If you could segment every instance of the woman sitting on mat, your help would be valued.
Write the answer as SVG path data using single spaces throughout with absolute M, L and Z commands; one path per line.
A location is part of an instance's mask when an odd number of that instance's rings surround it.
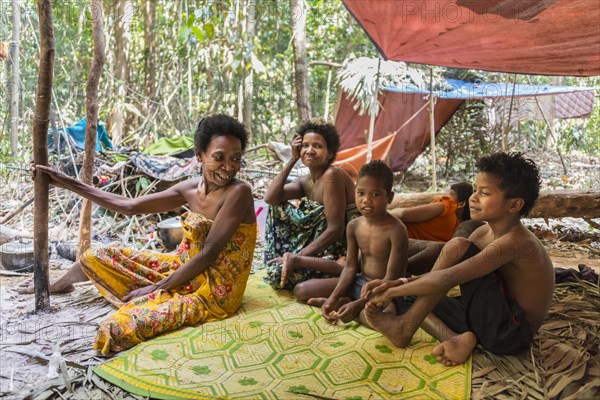
M 143 341 L 179 327 L 223 319 L 235 312 L 240 306 L 251 267 L 256 239 L 256 222 L 251 187 L 235 178 L 241 167 L 242 155 L 247 143 L 247 132 L 242 124 L 227 115 L 214 115 L 200 121 L 195 136 L 195 152 L 202 165 L 202 176 L 179 183 L 163 191 L 131 199 L 96 189 L 47 166 L 35 166 L 35 173 L 46 173 L 52 185 L 70 190 L 109 210 L 129 215 L 165 212 L 186 205 L 191 211 L 182 216 L 184 237 L 176 252 L 166 254 L 114 245 L 94 247 L 85 252 L 69 271 L 50 286 L 51 292 L 66 292 L 74 289 L 73 283 L 90 279 L 108 301 L 120 308 L 117 312 L 101 323 L 93 347 L 104 354 L 130 348 Z
M 275 178 L 266 193 L 264 199 L 270 206 L 266 227 L 264 258 L 267 275 L 264 280 L 275 288 L 293 289 L 296 284 L 308 279 L 332 276 L 339 276 L 343 267 L 336 263 L 320 263 L 321 258 L 336 260 L 345 254 L 346 249 L 345 236 L 345 228 L 349 220 L 359 215 L 354 199 L 354 182 L 346 172 L 332 164 L 340 147 L 339 137 L 334 126 L 323 121 L 314 120 L 301 124 L 291 141 L 292 158 Z M 294 180 L 290 183 L 286 183 L 288 177 L 299 158 L 309 170 L 309 174 Z M 301 199 L 297 207 L 287 202 L 293 199 Z
M 398 208 L 388 211 L 394 216 L 401 220 L 405 224 L 410 239 L 416 239 L 432 241 L 446 242 L 451 239 L 459 224 L 470 219 L 470 213 L 468 205 L 468 200 L 473 192 L 472 184 L 465 182 L 452 185 L 447 195 L 439 198 L 428 204 L 409 208 Z

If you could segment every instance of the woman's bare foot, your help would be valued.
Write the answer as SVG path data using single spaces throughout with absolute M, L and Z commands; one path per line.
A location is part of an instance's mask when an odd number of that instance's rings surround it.
M 88 278 L 81 268 L 79 262 L 75 262 L 70 269 L 59 278 L 49 285 L 49 291 L 54 294 L 63 293 L 68 293 L 76 289 L 73 285 L 74 283 L 87 281 Z M 35 293 L 33 279 L 25 282 L 15 289 L 20 294 L 30 294 Z
M 283 288 L 287 282 L 288 276 L 292 274 L 297 268 L 297 257 L 291 253 L 285 253 L 283 257 L 282 269 L 281 276 L 280 287 Z
M 67 284 L 59 282 L 61 280 L 53 282 L 49 286 L 49 290 L 51 294 L 55 294 L 66 293 L 72 292 L 75 288 L 72 284 Z M 33 280 L 28 280 L 16 288 L 15 291 L 20 294 L 33 294 L 35 291 Z
M 385 312 L 371 304 L 368 304 L 364 309 L 364 316 L 370 327 L 371 327 L 381 333 L 397 347 L 403 348 L 409 345 L 412 338 L 418 327 L 418 325 L 404 320 L 403 316 L 394 315 L 390 313 Z
M 472 332 L 466 332 L 461 334 L 460 334 L 453 338 L 443 342 L 433 349 L 433 354 L 438 356 L 438 361 L 447 366 L 455 366 L 464 363 L 472 352 L 477 343 L 476 335 Z

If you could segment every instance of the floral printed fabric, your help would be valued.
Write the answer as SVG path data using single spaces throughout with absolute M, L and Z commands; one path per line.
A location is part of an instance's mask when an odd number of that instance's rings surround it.
M 104 354 L 121 351 L 130 348 L 143 341 L 163 333 L 180 327 L 224 319 L 234 313 L 241 304 L 252 262 L 256 239 L 256 224 L 242 224 L 221 252 L 215 262 L 192 280 L 172 291 L 159 290 L 125 304 L 120 299 L 129 291 L 158 282 L 172 273 L 203 249 L 205 240 L 213 222 L 202 215 L 189 212 L 182 216 L 184 238 L 175 252 L 165 254 L 151 251 L 142 251 L 121 246 L 96 247 L 86 251 L 80 259 L 83 270 L 107 300 L 120 308 L 117 312 L 101 323 L 93 347 Z
M 281 205 L 270 206 L 265 229 L 264 267 L 266 271 L 265 282 L 274 288 L 279 289 L 281 277 L 281 265 L 269 264 L 268 261 L 282 256 L 285 252 L 297 253 L 306 247 L 324 232 L 327 227 L 324 205 L 304 197 L 296 207 L 287 202 Z M 309 279 L 330 277 L 319 271 L 304 269 L 298 269 L 290 276 L 284 288 L 291 291 L 296 284 Z M 345 232 L 340 239 L 315 256 L 335 260 L 346 254 Z M 354 203 L 346 207 L 346 224 L 351 220 L 360 215 Z

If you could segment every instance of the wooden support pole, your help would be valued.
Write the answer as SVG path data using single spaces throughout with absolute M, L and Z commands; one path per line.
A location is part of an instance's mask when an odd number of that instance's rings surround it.
M 331 65 L 328 69 L 325 98 L 325 104 L 324 119 L 329 122 L 329 114 L 330 102 L 329 98 L 331 85 L 332 73 L 332 68 Z
M 435 100 L 433 92 L 433 71 L 430 66 L 430 91 L 429 106 L 430 116 L 429 120 L 430 124 L 430 146 L 432 162 L 432 187 L 435 192 L 437 190 L 436 167 L 436 155 L 435 132 L 435 123 L 434 114 Z
M 374 133 L 374 126 L 375 118 L 378 112 L 378 96 L 379 92 L 380 72 L 381 58 L 378 58 L 378 65 L 377 70 L 376 81 L 373 96 L 371 107 L 369 109 L 370 119 L 368 136 L 367 143 L 367 149 L 366 162 L 369 163 L 372 157 L 372 145 Z
M 51 4 L 50 0 L 38 0 L 37 4 L 39 19 L 40 49 L 40 55 L 33 126 L 33 158 L 35 164 L 48 165 L 47 133 L 50 119 L 50 110 L 52 95 L 53 67 L 55 51 Z M 49 185 L 47 175 L 38 173 L 35 180 L 34 230 L 34 272 L 35 312 L 45 311 L 50 307 L 49 295 L 49 278 L 48 223 Z

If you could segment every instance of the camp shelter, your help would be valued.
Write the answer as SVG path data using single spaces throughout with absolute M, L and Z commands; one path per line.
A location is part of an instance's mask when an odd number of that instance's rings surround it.
M 403 0 L 396 1 L 381 0 L 342 0 L 345 6 L 367 33 L 386 60 L 391 60 L 458 68 L 517 73 L 549 75 L 589 76 L 600 75 L 600 2 L 592 0 Z
M 381 139 L 392 133 L 397 132 L 390 154 L 390 161 L 394 170 L 406 170 L 430 142 L 430 123 L 428 108 L 428 97 L 431 92 L 436 99 L 434 111 L 435 130 L 437 134 L 463 102 L 470 100 L 493 99 L 500 100 L 514 98 L 520 99 L 513 107 L 512 120 L 543 119 L 544 115 L 549 118 L 570 118 L 584 116 L 592 111 L 595 93 L 594 88 L 560 86 L 528 85 L 480 82 L 476 83 L 447 79 L 442 89 L 430 92 L 429 88 L 420 88 L 408 84 L 402 87 L 387 87 L 379 94 L 380 112 L 375 118 L 373 141 Z M 334 122 L 341 136 L 341 149 L 349 149 L 366 143 L 370 117 L 367 113 L 360 115 L 354 102 L 345 95 L 341 97 Z
M 386 60 L 400 61 L 449 67 L 516 73 L 551 75 L 591 76 L 600 75 L 600 1 L 577 0 L 410 0 L 342 0 L 344 5 L 362 27 Z M 342 135 L 342 149 L 365 143 L 362 138 L 366 121 L 349 113 L 348 99 L 342 99 L 335 123 Z M 406 138 L 406 132 L 414 132 L 415 127 L 407 126 L 404 133 L 399 135 L 392 150 L 392 167 L 397 170 L 406 168 L 426 144 L 422 133 L 418 133 L 420 140 Z M 398 94 L 389 90 L 384 93 L 383 109 L 410 116 L 425 106 L 423 95 Z M 436 132 L 440 129 L 465 98 L 458 97 L 436 104 L 434 114 Z M 395 121 L 379 117 L 375 127 L 374 139 L 400 128 L 397 122 L 408 120 L 400 117 Z M 411 123 L 421 125 L 428 116 L 422 115 Z M 510 97 L 511 91 L 499 91 Z

